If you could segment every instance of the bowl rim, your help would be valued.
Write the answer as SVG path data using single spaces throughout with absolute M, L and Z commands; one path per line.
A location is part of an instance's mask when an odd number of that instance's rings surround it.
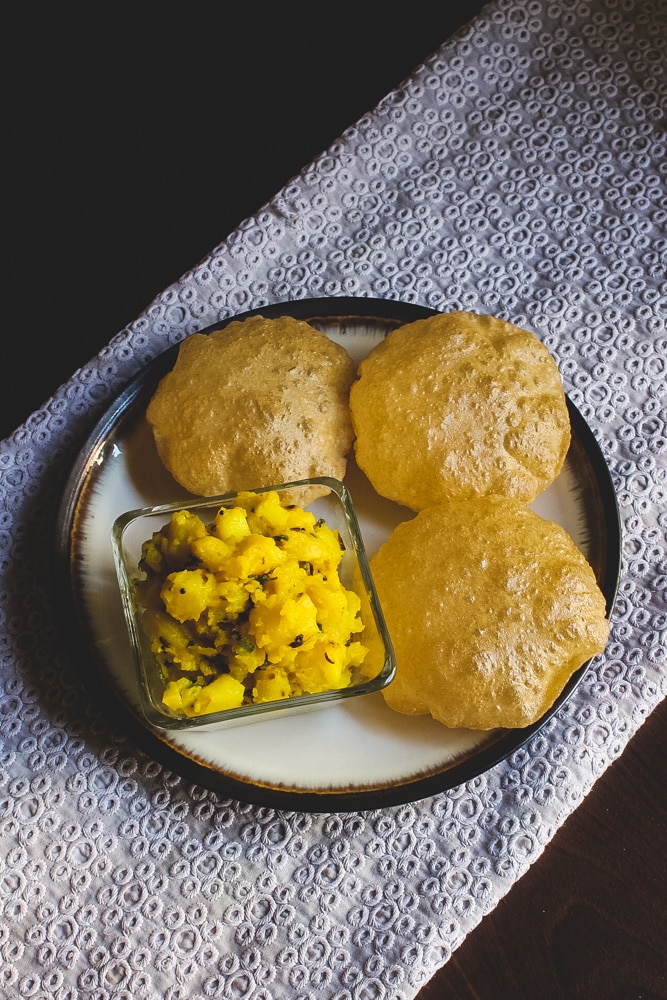
M 393 679 L 396 672 L 395 655 L 372 575 L 361 532 L 351 495 L 346 485 L 336 478 L 328 476 L 316 476 L 284 483 L 264 485 L 207 497 L 196 497 L 128 510 L 117 516 L 111 527 L 112 548 L 125 619 L 130 639 L 134 664 L 138 674 L 141 710 L 149 723 L 158 730 L 172 731 L 213 730 L 285 714 L 294 714 L 325 706 L 345 698 L 361 696 L 383 690 Z M 136 566 L 131 567 L 126 557 L 123 542 L 126 530 L 133 524 L 145 518 L 166 517 L 181 510 L 194 511 L 232 505 L 235 499 L 245 494 L 263 495 L 270 492 L 280 493 L 314 485 L 326 488 L 337 498 L 372 615 L 375 629 L 384 647 L 384 663 L 376 677 L 343 688 L 293 696 L 283 700 L 248 704 L 200 716 L 183 716 L 172 713 L 151 694 L 152 685 L 145 653 L 146 646 L 138 614 L 138 606 L 133 598 L 133 581 L 136 577 Z

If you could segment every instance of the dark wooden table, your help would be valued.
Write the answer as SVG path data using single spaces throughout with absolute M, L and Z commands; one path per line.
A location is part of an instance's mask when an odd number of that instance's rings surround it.
M 419 992 L 419 1000 L 608 1000 L 657 1000 L 667 997 L 667 706 L 664 701 L 651 715 L 616 762 L 600 777 L 583 803 L 562 826 L 537 862 L 458 948 L 447 965 Z
M 154 22 L 100 17 L 93 28 L 70 21 L 60 8 L 33 23 L 15 12 L 5 65 L 5 166 L 10 175 L 4 187 L 5 281 L 3 292 L 3 391 L 0 395 L 0 437 L 5 437 L 159 293 L 193 265 L 407 75 L 482 4 L 475 2 L 450 7 L 419 2 L 378 4 L 378 24 L 356 21 L 353 8 L 330 8 L 329 15 L 313 15 L 312 5 L 295 5 L 257 17 L 247 10 L 228 24 L 221 6 L 214 22 L 202 13 Z M 667 997 L 664 945 L 667 940 L 667 813 L 665 804 L 667 704 L 657 709 L 522 879 L 460 947 L 446 967 L 420 993 L 420 1000 L 515 1000 L 603 1000 L 655 1000 Z M 310 25 L 302 37 L 297 25 Z

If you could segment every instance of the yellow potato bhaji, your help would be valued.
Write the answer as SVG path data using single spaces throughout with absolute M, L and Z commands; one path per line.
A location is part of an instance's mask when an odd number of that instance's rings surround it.
M 137 586 L 139 604 L 145 609 L 142 620 L 165 682 L 163 701 L 176 715 L 199 716 L 247 704 L 280 700 L 297 695 L 345 688 L 365 674 L 366 648 L 355 636 L 363 630 L 359 595 L 343 586 L 338 570 L 342 555 L 340 535 L 312 513 L 281 501 L 277 491 L 262 494 L 242 493 L 232 507 L 220 507 L 213 523 L 207 526 L 196 514 L 185 510 L 174 513 L 168 523 L 143 544 L 140 568 L 146 576 Z
M 561 525 L 541 518 L 518 500 L 495 497 L 452 502 L 423 510 L 412 519 L 399 525 L 370 562 L 396 658 L 397 672 L 383 695 L 389 707 L 408 715 L 430 714 L 450 728 L 488 729 L 524 727 L 536 721 L 550 708 L 574 672 L 588 659 L 604 650 L 608 636 L 605 601 L 589 564 Z

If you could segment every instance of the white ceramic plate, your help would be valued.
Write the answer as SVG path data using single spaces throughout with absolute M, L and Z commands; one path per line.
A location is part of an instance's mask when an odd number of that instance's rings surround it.
M 142 715 L 132 652 L 121 605 L 111 546 L 111 526 L 118 515 L 131 509 L 190 498 L 160 464 L 144 414 L 158 380 L 174 365 L 178 347 L 172 348 L 148 365 L 106 410 L 89 435 L 66 486 L 59 512 L 56 545 L 72 632 L 85 678 L 101 691 L 107 711 L 113 711 L 143 749 L 178 774 L 227 796 L 282 808 L 315 811 L 363 810 L 417 800 L 478 775 L 524 743 L 570 695 L 586 670 L 587 663 L 574 676 L 554 706 L 538 724 L 526 729 L 484 733 L 447 729 L 428 717 L 408 718 L 388 709 L 379 693 L 339 702 L 304 715 L 267 720 L 218 732 L 159 732 Z M 573 441 L 561 476 L 532 505 L 536 512 L 562 524 L 589 559 L 611 610 L 615 598 L 620 561 L 620 533 L 618 512 L 610 475 L 594 436 L 569 399 Z M 292 315 L 310 322 L 342 344 L 357 362 L 395 326 L 432 314 L 429 309 L 395 301 L 335 298 L 289 302 L 254 311 L 269 316 Z M 351 459 L 345 481 L 353 499 L 367 553 L 371 556 L 397 523 L 415 515 L 378 495 Z

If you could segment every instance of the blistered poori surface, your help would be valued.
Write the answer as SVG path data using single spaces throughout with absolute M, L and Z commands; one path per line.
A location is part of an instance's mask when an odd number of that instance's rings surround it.
M 529 503 L 559 475 L 570 443 L 570 422 L 562 381 L 555 360 L 536 335 L 498 318 L 454 311 L 419 320 L 393 330 L 361 363 L 350 396 L 357 462 L 380 494 L 416 511 L 445 500 L 491 495 L 511 496 Z
M 396 657 L 397 675 L 383 693 L 388 706 L 407 715 L 429 714 L 450 728 L 488 729 L 524 727 L 536 721 L 550 708 L 574 672 L 592 656 L 604 650 L 608 636 L 605 601 L 589 564 L 561 525 L 543 519 L 519 501 L 496 497 L 452 502 L 427 509 L 397 527 L 370 563 Z
M 260 316 L 234 322 L 208 335 L 194 334 L 182 343 L 174 368 L 161 381 L 146 411 L 161 460 L 179 483 L 194 495 L 209 496 L 318 476 L 329 476 L 342 480 L 346 470 L 346 457 L 353 439 L 349 408 L 349 388 L 354 375 L 354 364 L 345 349 L 304 321 L 288 317 L 271 319 Z M 298 502 L 309 503 L 317 493 L 300 494 Z

